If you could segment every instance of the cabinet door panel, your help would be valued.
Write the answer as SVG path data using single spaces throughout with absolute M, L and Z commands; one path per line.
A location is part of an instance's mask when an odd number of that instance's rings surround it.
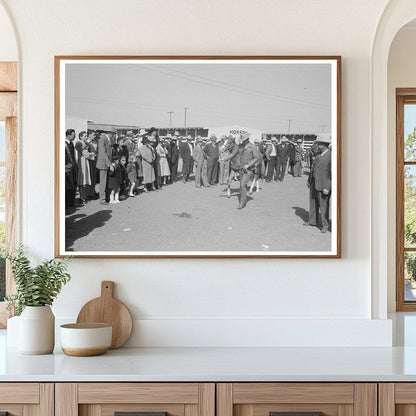
M 217 416 L 271 416 L 273 412 L 286 412 L 295 415 L 307 412 L 316 414 L 320 412 L 324 416 L 377 416 L 377 385 L 373 383 L 234 383 L 218 383 L 217 388 Z
M 379 383 L 379 416 L 416 416 L 416 383 Z
M 215 416 L 215 383 L 63 383 L 56 386 L 55 395 L 56 404 L 55 416 L 113 416 L 117 412 L 166 412 L 168 416 Z

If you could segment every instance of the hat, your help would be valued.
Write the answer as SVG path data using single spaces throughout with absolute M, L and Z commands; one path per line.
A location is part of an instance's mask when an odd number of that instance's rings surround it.
M 271 140 L 267 140 L 264 142 L 268 145 L 272 144 L 272 141 Z
M 179 136 L 179 132 L 177 131 L 175 131 L 174 136 Z
M 285 137 L 287 136 L 283 136 L 281 139 L 281 142 L 286 142 L 289 140 Z
M 138 134 L 139 136 L 143 136 L 147 134 L 146 130 L 142 128 L 141 128 Z
M 156 131 L 157 130 L 156 127 L 151 127 L 149 131 L 149 134 L 151 134 L 151 133 Z
M 226 135 L 222 135 L 221 138 L 221 140 L 224 140 L 228 137 Z
M 300 139 L 297 139 L 298 144 L 299 143 L 302 143 L 302 139 L 298 138 Z
M 234 136 L 230 134 L 230 136 L 229 134 L 227 138 L 230 139 L 235 139 L 235 137 Z
M 210 137 L 210 139 L 215 139 L 216 141 L 217 138 L 215 134 L 212 134 Z
M 240 142 L 242 142 L 250 138 L 251 134 L 252 133 L 246 132 L 240 135 Z
M 133 136 L 133 131 L 128 131 L 126 134 L 126 136 L 131 137 Z
M 165 138 L 166 139 L 171 139 L 172 138 L 171 134 L 167 134 Z
M 177 141 L 177 136 L 176 138 L 175 136 L 170 139 L 173 141 Z
M 202 142 L 202 140 L 203 140 L 201 136 L 199 136 L 196 138 L 196 142 L 199 142 L 197 143 Z
M 111 159 L 113 162 L 120 159 L 120 155 L 116 154 L 113 154 Z
M 326 144 L 331 144 L 331 135 L 327 133 L 326 134 L 322 133 L 323 134 L 318 134 L 316 140 L 317 142 L 328 143 Z

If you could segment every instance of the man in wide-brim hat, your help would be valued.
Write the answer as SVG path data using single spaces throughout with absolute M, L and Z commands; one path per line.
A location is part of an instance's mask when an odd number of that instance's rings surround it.
M 242 209 L 246 206 L 247 200 L 247 184 L 253 176 L 254 169 L 257 163 L 259 163 L 261 159 L 261 155 L 256 146 L 249 141 L 251 134 L 247 132 L 239 136 L 240 145 L 224 160 L 231 160 L 238 164 L 239 168 L 240 192 L 238 209 Z
M 308 181 L 308 186 L 310 190 L 309 207 L 309 220 L 304 225 L 317 226 L 318 228 L 321 222 L 321 232 L 326 233 L 329 228 L 329 217 L 331 190 L 331 167 L 332 153 L 329 147 L 331 143 L 331 136 L 328 134 L 319 134 L 316 140 L 318 151 L 318 153 L 313 162 Z

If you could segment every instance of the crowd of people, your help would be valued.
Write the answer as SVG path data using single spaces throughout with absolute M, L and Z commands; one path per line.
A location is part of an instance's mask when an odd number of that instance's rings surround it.
M 297 178 L 301 177 L 305 166 L 309 167 L 308 185 L 310 189 L 309 221 L 304 224 L 316 226 L 322 223 L 321 232 L 327 232 L 329 225 L 329 208 L 331 172 L 330 135 L 320 135 L 311 147 L 305 151 L 302 139 L 292 140 L 284 136 L 280 139 L 273 135 L 270 140 L 264 137 L 251 143 L 249 132 L 236 137 L 232 135 L 218 137 L 214 134 L 207 138 L 187 136 L 180 136 L 178 132 L 160 137 L 155 127 L 148 130 L 142 129 L 136 134 L 130 131 L 125 135 L 111 137 L 104 131 L 80 131 L 77 139 L 74 129 L 67 129 L 65 140 L 65 200 L 66 208 L 85 204 L 94 199 L 99 199 L 101 204 L 116 204 L 127 198 L 132 198 L 141 193 L 159 190 L 180 180 L 186 184 L 193 178 L 196 188 L 226 185 L 227 196 L 231 197 L 231 181 L 240 180 L 239 210 L 244 208 L 247 202 L 247 195 L 260 190 L 260 182 L 283 181 L 288 173 Z M 252 185 L 247 190 L 250 180 Z

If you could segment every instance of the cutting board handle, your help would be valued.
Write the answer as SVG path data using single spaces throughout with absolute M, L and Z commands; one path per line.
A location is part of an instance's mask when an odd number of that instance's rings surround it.
M 112 298 L 113 296 L 114 286 L 115 286 L 114 282 L 110 281 L 102 281 L 101 284 L 101 297 L 108 297 Z

